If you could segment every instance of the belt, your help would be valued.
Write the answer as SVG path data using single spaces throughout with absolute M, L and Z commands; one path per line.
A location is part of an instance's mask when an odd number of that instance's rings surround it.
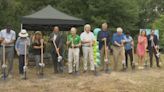
M 15 46 L 5 46 L 5 48 L 8 48 L 13 47 Z M 1 44 L 0 47 L 3 47 Z
M 92 47 L 88 45 L 87 45 L 83 45 L 83 47 Z
M 114 45 L 112 46 L 117 47 L 118 47 L 120 46 Z
M 79 48 L 79 46 L 75 46 L 73 47 L 68 47 L 71 48 Z

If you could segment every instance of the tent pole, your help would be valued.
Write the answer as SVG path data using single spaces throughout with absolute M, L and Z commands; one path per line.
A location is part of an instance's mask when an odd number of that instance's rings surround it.
M 21 31 L 23 28 L 23 24 L 21 24 Z

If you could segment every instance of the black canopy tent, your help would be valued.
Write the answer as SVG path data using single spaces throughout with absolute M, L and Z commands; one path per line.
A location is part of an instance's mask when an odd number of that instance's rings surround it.
M 80 26 L 84 25 L 84 20 L 71 16 L 59 11 L 52 7 L 53 6 L 48 5 L 48 6 L 41 10 L 31 15 L 24 16 L 22 17 L 22 21 L 21 28 L 29 30 L 34 31 L 38 30 L 43 31 L 51 30 L 53 26 L 59 26 L 62 31 L 69 30 L 67 29 L 73 26 L 77 27 Z

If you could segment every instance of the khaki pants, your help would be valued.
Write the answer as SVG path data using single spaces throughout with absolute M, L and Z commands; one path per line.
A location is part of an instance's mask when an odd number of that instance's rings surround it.
M 101 65 L 103 66 L 103 70 L 107 68 L 105 64 L 105 60 L 104 62 L 105 58 L 105 46 L 103 46 L 100 51 L 100 53 Z M 108 60 L 110 60 L 109 57 L 109 48 L 107 52 L 107 56 L 108 62 L 107 63 L 111 62 Z
M 69 48 L 68 53 L 68 72 L 71 73 L 73 72 L 73 67 L 77 66 L 76 67 L 76 71 L 79 71 L 79 50 L 80 52 L 79 48 L 76 48 L 72 49 L 74 48 Z
M 93 70 L 95 69 L 94 64 L 93 51 L 93 47 L 86 47 L 84 46 L 82 47 L 84 59 L 83 64 L 85 72 L 87 70 L 87 66 L 88 60 L 89 58 L 90 64 L 90 70 L 94 71 Z
M 125 65 L 125 51 L 124 47 L 119 47 L 113 46 L 113 50 L 114 62 L 114 70 L 117 70 L 118 60 L 119 59 L 121 59 L 123 65 L 124 63 Z
M 14 53 L 14 46 L 10 46 L 12 47 L 6 47 L 5 49 L 5 53 L 6 63 L 8 67 L 6 68 L 8 68 L 7 72 L 8 70 L 7 75 L 13 75 L 13 67 Z M 3 47 L 0 47 L 0 62 L 1 64 L 0 65 L 4 64 L 3 63 Z

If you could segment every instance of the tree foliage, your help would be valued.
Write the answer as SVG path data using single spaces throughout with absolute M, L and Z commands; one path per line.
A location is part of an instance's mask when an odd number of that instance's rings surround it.
M 141 0 L 0 0 L 0 12 L 1 16 L 0 21 L 0 28 L 3 28 L 6 24 L 10 23 L 17 32 L 20 28 L 21 18 L 23 16 L 31 14 L 47 6 L 48 5 L 52 5 L 53 7 L 70 15 L 84 19 L 86 22 L 92 24 L 93 27 L 99 27 L 102 22 L 108 22 L 110 26 L 110 28 L 115 28 L 119 26 L 121 26 L 124 30 L 128 30 L 133 32 L 132 33 L 136 34 L 140 28 L 145 28 L 152 24 L 158 17 L 163 11 L 164 7 L 164 0 L 145 0 L 147 1 Z M 158 9 L 158 12 L 153 11 L 157 5 Z
M 160 43 L 163 47 L 164 45 L 164 15 L 161 15 L 159 19 L 158 19 L 153 23 L 153 27 L 156 29 L 159 29 L 160 37 Z

